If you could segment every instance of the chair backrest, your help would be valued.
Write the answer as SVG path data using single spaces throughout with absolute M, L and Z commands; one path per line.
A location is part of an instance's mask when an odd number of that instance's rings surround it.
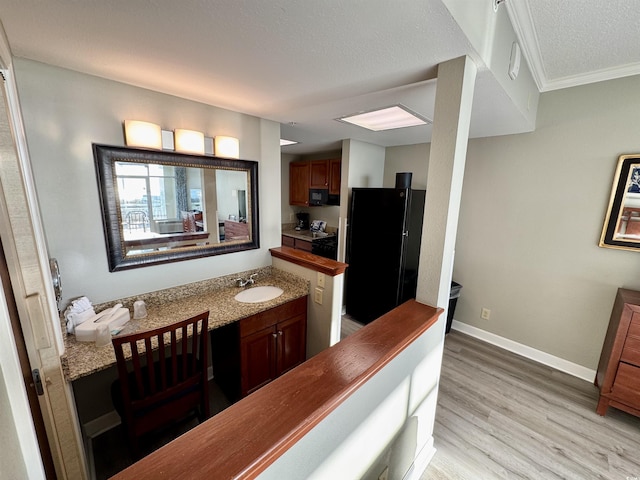
M 141 229 L 144 231 L 146 231 L 148 221 L 148 217 L 146 212 L 139 210 L 135 210 L 127 213 L 126 216 L 126 221 L 129 231 L 136 229 Z
M 202 406 L 202 416 L 208 417 L 208 394 L 207 375 L 209 337 L 208 332 L 208 311 L 185 320 L 152 330 L 132 334 L 113 337 L 112 341 L 115 351 L 125 420 L 129 428 L 133 427 L 138 435 L 155 428 L 164 421 L 177 419 L 195 407 Z M 143 426 L 135 426 L 143 416 L 156 416 L 150 420 L 145 420 Z
M 195 213 L 186 211 L 181 211 L 181 217 L 183 225 L 183 232 L 196 232 L 196 224 Z

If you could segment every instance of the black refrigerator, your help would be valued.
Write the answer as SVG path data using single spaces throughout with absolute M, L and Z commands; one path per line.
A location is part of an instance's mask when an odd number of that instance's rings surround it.
M 360 323 L 369 323 L 411 298 L 415 299 L 426 190 L 414 190 L 407 188 L 353 188 L 348 223 L 346 259 L 349 266 L 347 270 L 345 295 L 346 299 L 346 313 Z

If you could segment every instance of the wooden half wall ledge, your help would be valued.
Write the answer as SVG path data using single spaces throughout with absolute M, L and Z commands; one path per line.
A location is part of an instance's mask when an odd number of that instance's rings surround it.
M 410 300 L 258 390 L 113 477 L 118 480 L 129 480 L 190 478 L 253 479 L 259 475 L 363 385 L 435 323 L 444 310 Z
M 270 250 L 272 256 L 325 274 L 331 276 L 336 276 L 345 272 L 348 264 L 321 257 L 306 251 L 289 247 L 283 246 L 282 247 L 272 248 Z

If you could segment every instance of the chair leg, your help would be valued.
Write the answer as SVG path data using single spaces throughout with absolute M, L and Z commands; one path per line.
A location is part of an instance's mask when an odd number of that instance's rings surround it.
M 127 438 L 129 445 L 131 454 L 134 461 L 140 460 L 141 456 L 139 441 L 138 437 L 135 432 L 134 427 L 127 424 L 126 423 L 125 427 L 127 431 Z

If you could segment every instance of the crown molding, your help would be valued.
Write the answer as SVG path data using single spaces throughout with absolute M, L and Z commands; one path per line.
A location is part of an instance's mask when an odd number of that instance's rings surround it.
M 631 64 L 622 66 L 609 68 L 583 74 L 564 77 L 552 80 L 546 80 L 540 92 L 554 90 L 593 83 L 615 79 L 629 76 L 640 75 L 640 65 L 636 64 Z
M 603 81 L 640 74 L 640 65 L 636 64 L 623 65 L 586 73 L 558 78 L 550 79 L 545 70 L 538 39 L 533 23 L 528 0 L 505 2 L 510 20 L 518 38 L 524 56 L 528 64 L 535 82 L 540 92 L 545 92 Z
M 523 54 L 529 66 L 531 73 L 539 91 L 544 91 L 544 87 L 547 82 L 547 77 L 543 63 L 536 31 L 532 22 L 532 18 L 529 7 L 528 0 L 523 0 L 515 2 L 505 2 L 508 15 L 519 42 Z

